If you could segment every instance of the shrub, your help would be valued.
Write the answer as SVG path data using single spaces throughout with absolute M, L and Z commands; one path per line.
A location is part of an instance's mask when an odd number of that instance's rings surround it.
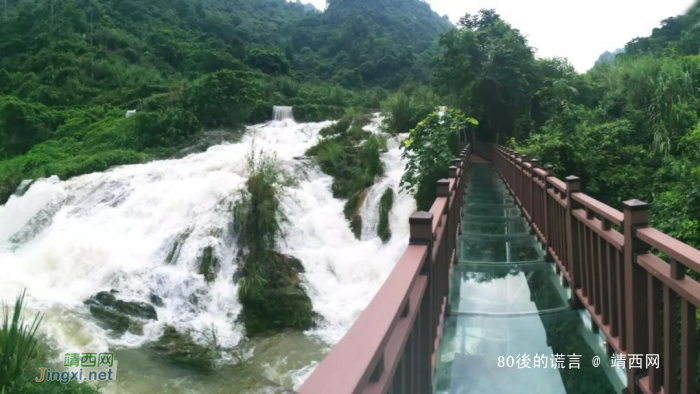
M 458 109 L 447 109 L 442 116 L 435 111 L 418 124 L 415 129 L 411 130 L 409 137 L 403 141 L 402 148 L 404 149 L 403 156 L 407 161 L 406 170 L 401 181 L 401 189 L 413 192 L 420 210 L 429 210 L 436 196 L 436 181 L 447 176 L 448 169 L 460 149 L 459 138 L 461 131 L 465 129 L 468 124 L 479 124 L 476 120 L 465 116 Z

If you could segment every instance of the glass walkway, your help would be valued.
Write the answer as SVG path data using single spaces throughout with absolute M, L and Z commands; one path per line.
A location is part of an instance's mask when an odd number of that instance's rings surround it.
M 561 286 L 561 279 L 554 270 L 554 263 L 544 262 L 545 252 L 492 166 L 488 164 L 472 164 L 472 172 L 467 186 L 458 255 L 452 274 L 449 301 L 442 340 L 437 359 L 434 393 L 474 393 L 620 393 L 623 387 L 624 370 L 611 368 L 602 335 L 592 332 L 588 312 L 572 310 L 568 306 L 569 290 Z M 593 366 L 595 357 L 599 357 L 600 366 Z

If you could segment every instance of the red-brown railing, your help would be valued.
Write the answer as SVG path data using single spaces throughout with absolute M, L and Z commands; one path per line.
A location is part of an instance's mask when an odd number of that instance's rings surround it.
M 410 238 L 408 248 L 374 298 L 340 342 L 335 345 L 298 391 L 303 394 L 398 393 L 428 394 L 432 392 L 432 379 L 441 335 L 449 288 L 449 277 L 455 258 L 465 184 L 469 170 L 470 150 L 468 145 L 449 170 L 449 179 L 439 181 L 437 185 L 438 197 L 429 212 L 418 212 L 410 217 Z
M 602 331 L 607 340 L 608 351 L 628 356 L 641 354 L 642 362 L 641 368 L 633 368 L 627 359 L 627 393 L 697 393 L 696 378 L 697 348 L 696 310 L 700 305 L 700 283 L 687 276 L 688 270 L 700 273 L 700 251 L 648 226 L 648 205 L 638 200 L 625 201 L 622 213 L 582 193 L 579 177 L 570 176 L 563 182 L 552 176 L 551 168 L 541 169 L 536 161 L 499 146 L 480 144 L 476 151 L 491 159 L 521 209 L 532 225 L 562 275 L 564 285 L 572 287 L 572 307 L 585 307 L 592 317 L 592 326 Z M 661 355 L 659 368 L 647 366 L 646 355 Z M 668 256 L 667 262 L 652 252 Z

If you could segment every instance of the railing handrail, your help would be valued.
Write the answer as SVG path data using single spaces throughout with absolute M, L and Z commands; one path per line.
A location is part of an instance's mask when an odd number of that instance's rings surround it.
M 428 335 L 423 325 L 420 330 L 424 338 L 420 345 L 424 351 L 430 349 L 430 353 L 411 355 L 422 361 L 411 367 L 411 372 L 416 371 L 420 376 L 409 373 L 402 379 L 423 386 L 423 393 L 430 389 L 434 365 L 429 360 L 437 348 L 441 334 L 438 326 L 441 320 L 439 315 L 444 314 L 446 290 L 451 262 L 445 259 L 453 258 L 463 194 L 469 161 L 470 146 L 466 145 L 459 157 L 449 169 L 449 178 L 438 182 L 438 195 L 429 212 L 418 212 L 411 217 L 411 239 L 407 249 L 369 304 L 344 336 L 330 351 L 298 391 L 303 394 L 325 394 L 384 393 L 389 390 L 398 364 L 407 351 L 407 343 L 415 324 L 422 325 L 428 320 L 432 326 L 427 327 L 433 335 Z M 413 340 L 420 340 L 415 334 Z

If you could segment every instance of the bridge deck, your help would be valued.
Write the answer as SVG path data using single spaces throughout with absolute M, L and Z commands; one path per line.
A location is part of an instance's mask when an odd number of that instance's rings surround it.
M 457 256 L 451 277 L 449 300 L 442 338 L 436 364 L 434 393 L 503 393 L 526 392 L 551 393 L 618 393 L 623 389 L 624 369 L 618 372 L 610 367 L 601 336 L 590 330 L 590 317 L 586 312 L 573 310 L 568 306 L 569 290 L 563 287 L 552 263 L 545 261 L 545 252 L 493 167 L 487 163 L 473 163 L 465 195 L 465 203 Z M 553 355 L 564 354 L 564 369 L 553 369 Z M 574 354 L 580 356 L 578 369 L 572 369 L 572 364 Z M 599 367 L 592 367 L 592 360 L 597 355 L 602 361 Z

